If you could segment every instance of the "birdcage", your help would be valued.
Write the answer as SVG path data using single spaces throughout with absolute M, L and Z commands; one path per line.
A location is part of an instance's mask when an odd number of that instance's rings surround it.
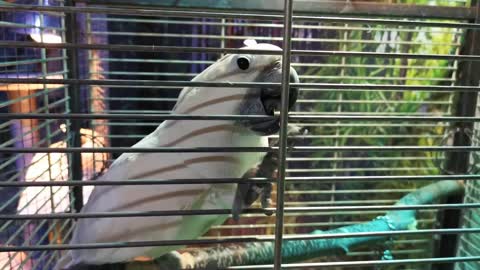
M 480 269 L 479 214 L 477 157 L 478 133 L 477 93 L 479 89 L 480 51 L 478 37 L 479 1 L 455 0 L 324 1 L 320 0 L 219 1 L 9 0 L 0 3 L 0 270 L 52 269 L 68 250 L 178 246 L 176 256 L 155 256 L 127 261 L 84 265 L 90 269 L 172 269 L 194 267 L 251 269 Z M 148 218 L 183 217 L 195 226 L 195 217 L 232 215 L 231 207 L 219 205 L 216 209 L 176 209 L 118 212 L 82 211 L 94 189 L 107 186 L 162 187 L 175 184 L 184 189 L 198 182 L 214 186 L 231 183 L 273 183 L 272 202 L 268 207 L 257 201 L 237 221 L 230 218 L 209 226 L 207 232 L 194 239 L 158 239 L 153 237 L 139 241 L 112 240 L 79 244 L 71 241 L 75 226 L 83 219 L 118 219 L 132 224 Z M 200 175 L 195 179 L 125 179 L 123 175 L 104 181 L 111 165 L 122 153 L 172 153 L 179 155 L 202 153 L 271 153 L 278 158 L 278 172 L 239 178 L 215 179 Z M 213 147 L 200 143 L 184 147 L 129 148 L 159 127 L 163 121 L 248 121 L 252 119 L 279 119 L 279 132 L 268 136 L 269 146 Z M 173 112 L 181 91 L 184 87 L 233 90 L 265 87 L 282 88 L 281 108 L 272 115 L 184 115 Z M 282 56 L 282 80 L 277 82 L 213 80 L 191 80 L 226 54 L 242 54 Z M 283 50 L 242 50 L 245 40 L 276 45 Z M 293 86 L 300 90 L 295 105 L 288 111 L 288 93 Z M 297 71 L 300 82 L 289 81 L 289 66 Z M 144 234 L 155 228 L 142 228 Z

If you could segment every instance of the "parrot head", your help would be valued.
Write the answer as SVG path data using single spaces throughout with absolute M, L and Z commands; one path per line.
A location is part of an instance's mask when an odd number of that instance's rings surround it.
M 214 114 L 255 115 L 274 116 L 274 112 L 280 110 L 281 98 L 281 86 L 274 87 L 230 88 L 214 88 L 190 87 L 183 90 L 173 111 L 177 113 Z M 192 81 L 235 82 L 251 82 L 282 83 L 282 57 L 277 55 L 246 54 L 229 54 L 224 56 L 195 77 Z M 279 129 L 279 116 L 269 119 L 242 120 L 235 123 L 247 128 L 258 135 L 264 136 L 276 133 Z M 259 43 L 253 40 L 246 40 L 244 50 L 274 50 L 281 51 L 281 48 L 271 44 Z M 215 111 L 208 112 L 208 108 L 213 108 L 213 106 L 204 106 L 205 110 L 198 110 L 194 112 L 185 108 L 202 108 L 201 104 L 190 104 L 200 99 L 209 101 L 209 105 L 216 101 Z M 289 111 L 297 101 L 298 88 L 290 87 L 289 94 Z M 298 75 L 294 68 L 290 68 L 290 82 L 299 83 Z M 197 96 L 198 98 L 191 98 Z

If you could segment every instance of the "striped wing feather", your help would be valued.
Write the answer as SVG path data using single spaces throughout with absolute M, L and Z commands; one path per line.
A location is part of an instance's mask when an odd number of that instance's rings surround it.
M 123 212 L 204 209 L 216 209 L 230 206 L 236 186 L 232 184 L 218 186 L 205 184 L 190 184 L 188 185 L 114 186 L 99 186 L 95 188 L 83 211 L 88 213 L 103 212 Z M 159 240 L 194 239 L 205 233 L 212 224 L 221 223 L 225 220 L 226 216 L 197 216 L 183 217 L 179 216 L 147 217 L 97 218 L 79 219 L 71 244 L 122 242 Z M 178 154 L 131 154 L 110 169 L 103 180 L 122 180 L 140 172 L 154 171 L 160 161 L 163 167 L 168 169 L 149 176 L 148 179 L 191 178 L 206 178 L 206 175 L 199 175 L 198 171 L 187 165 L 184 159 L 180 159 Z M 133 248 L 118 248 L 90 250 L 85 249 L 72 251 L 73 258 L 78 262 L 86 263 L 91 262 L 114 262 L 130 260 L 134 257 L 151 253 L 158 256 L 179 247 L 164 247 L 153 249 L 149 247 L 137 247 Z M 226 166 L 217 160 L 217 164 L 207 164 L 213 168 Z M 150 162 L 155 159 L 159 162 Z

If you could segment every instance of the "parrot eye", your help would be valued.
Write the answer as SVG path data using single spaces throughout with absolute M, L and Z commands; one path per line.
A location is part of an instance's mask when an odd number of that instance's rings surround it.
M 244 57 L 239 57 L 237 60 L 237 64 L 240 69 L 243 70 L 247 70 L 249 68 L 250 64 L 250 60 L 248 58 Z

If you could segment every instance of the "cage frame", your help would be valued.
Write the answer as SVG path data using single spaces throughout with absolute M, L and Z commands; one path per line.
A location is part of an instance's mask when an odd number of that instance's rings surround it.
M 384 6 L 377 6 L 374 11 L 368 10 L 375 5 L 361 4 L 349 13 L 339 15 L 375 15 L 394 16 L 429 17 L 456 19 L 468 19 L 468 23 L 427 24 L 440 26 L 459 27 L 467 29 L 467 42 L 463 52 L 457 56 L 446 55 L 398 54 L 386 53 L 382 54 L 327 51 L 321 52 L 290 50 L 292 22 L 296 20 L 311 19 L 308 15 L 293 17 L 293 0 L 285 0 L 283 13 L 275 11 L 261 17 L 266 20 L 284 18 L 284 49 L 282 53 L 286 69 L 290 67 L 290 55 L 322 55 L 367 56 L 405 58 L 452 59 L 466 61 L 459 68 L 461 86 L 451 87 L 424 86 L 419 89 L 458 90 L 461 94 L 454 111 L 455 117 L 405 117 L 329 116 L 310 117 L 293 115 L 288 117 L 285 107 L 288 90 L 288 72 L 284 72 L 283 90 L 282 101 L 284 105 L 280 113 L 282 128 L 280 134 L 280 147 L 241 149 L 227 148 L 222 151 L 278 151 L 281 162 L 279 179 L 289 179 L 285 175 L 285 159 L 287 151 L 363 151 L 367 150 L 384 151 L 391 149 L 400 149 L 424 151 L 450 151 L 456 153 L 448 161 L 448 166 L 454 168 L 452 177 L 476 179 L 480 177 L 468 175 L 465 167 L 468 163 L 468 155 L 465 151 L 479 151 L 480 147 L 472 146 L 470 140 L 464 136 L 455 136 L 453 147 L 343 147 L 297 147 L 286 149 L 286 123 L 290 121 L 309 120 L 364 119 L 373 120 L 446 121 L 464 128 L 471 128 L 474 122 L 480 121 L 475 115 L 476 103 L 479 89 L 478 82 L 480 78 L 474 70 L 479 70 L 480 47 L 473 45 L 478 38 L 480 5 L 479 1 L 473 0 L 474 8 L 456 8 L 453 15 L 431 9 L 414 7 L 401 12 L 397 9 L 385 11 Z M 138 114 L 110 115 L 99 115 L 81 114 L 78 99 L 79 85 L 106 84 L 124 83 L 124 80 L 100 82 L 92 80 L 80 80 L 77 68 L 77 49 L 143 50 L 170 52 L 186 50 L 193 52 L 204 52 L 207 48 L 153 47 L 134 45 L 130 46 L 108 45 L 77 44 L 75 30 L 76 12 L 99 13 L 108 11 L 122 13 L 121 9 L 109 8 L 83 8 L 75 7 L 76 0 L 67 0 L 64 8 L 35 6 L 13 7 L 0 7 L 0 10 L 66 11 L 66 42 L 61 44 L 31 44 L 0 41 L 0 47 L 25 47 L 58 48 L 67 49 L 68 79 L 0 79 L 0 83 L 36 83 L 51 84 L 58 83 L 68 85 L 70 100 L 71 115 L 51 114 L 47 116 L 43 114 L 1 114 L 0 118 L 7 119 L 47 119 L 51 118 L 64 119 L 97 119 L 126 118 L 148 118 L 152 120 L 179 119 L 195 119 L 195 116 L 172 115 L 168 116 L 155 116 Z M 72 153 L 71 168 L 72 179 L 82 179 L 81 152 L 158 152 L 213 151 L 219 149 L 205 148 L 177 149 L 142 149 L 116 148 L 89 149 L 81 148 L 78 121 L 72 121 L 70 127 L 72 136 L 67 149 L 54 150 L 38 147 L 19 149 L 0 148 L 0 152 L 30 153 L 41 152 L 57 152 Z M 274 240 L 275 244 L 274 269 L 280 269 L 282 239 L 283 215 L 285 211 L 283 203 L 284 181 L 280 181 L 277 189 L 279 200 L 276 211 L 278 215 Z M 164 82 L 144 81 L 146 85 L 194 86 L 235 87 L 249 86 L 261 84 L 192 83 L 172 81 Z M 78 212 L 83 205 L 81 186 L 93 184 L 78 183 L 39 183 L 39 185 L 64 186 L 73 186 L 75 208 Z M 160 13 L 193 16 L 199 15 L 194 9 L 181 11 L 159 8 L 155 11 L 143 11 L 142 15 L 146 16 Z M 337 87 L 337 89 L 363 88 L 358 85 L 298 84 L 298 86 L 315 89 Z M 449 230 L 437 230 L 436 232 L 447 232 L 441 239 L 445 242 L 456 241 L 457 234 L 448 234 Z M 446 261 L 454 261 L 452 251 L 442 247 L 439 251 L 442 257 L 447 257 Z M 218 17 L 238 16 L 238 13 L 219 12 L 214 10 L 211 14 Z M 375 19 L 371 22 L 381 22 L 394 24 L 403 23 L 408 24 L 416 22 L 402 22 L 398 20 Z M 235 53 L 236 49 L 217 48 L 206 50 L 210 52 Z M 339 4 L 324 13 L 338 15 L 340 8 L 344 9 L 344 4 Z M 320 18 L 324 20 L 359 22 L 354 18 Z M 201 117 L 196 119 L 232 119 L 234 116 L 215 116 Z M 443 223 L 447 228 L 459 226 L 445 218 Z M 21 186 L 21 183 L 0 183 L 0 186 Z M 37 218 L 62 218 L 61 213 Z M 248 14 L 244 17 L 258 19 L 260 14 Z M 12 251 L 21 249 L 0 247 L 0 251 Z M 378 85 L 374 87 L 395 89 L 400 87 Z M 65 214 L 70 218 L 80 218 L 81 214 Z M 459 222 L 459 211 L 456 207 L 453 215 Z M 250 53 L 279 53 L 270 51 L 249 51 Z M 449 202 L 459 203 L 459 197 L 449 199 Z M 0 219 L 14 218 L 14 216 L 1 215 Z M 254 117 L 237 117 L 242 119 L 255 118 Z M 101 181 L 93 185 L 102 185 Z M 408 87 L 400 86 L 408 91 Z M 362 86 L 369 89 L 372 86 Z M 190 214 L 200 213 L 194 211 Z M 215 241 L 205 241 L 211 243 Z

